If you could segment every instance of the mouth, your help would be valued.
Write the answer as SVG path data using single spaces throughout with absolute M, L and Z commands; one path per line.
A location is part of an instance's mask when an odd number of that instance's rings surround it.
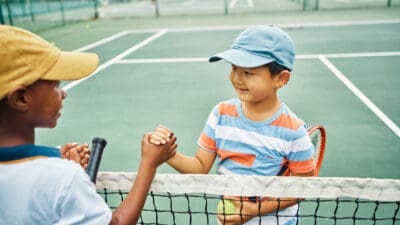
M 237 88 L 235 89 L 239 92 L 243 93 L 244 92 L 248 92 L 248 89 L 244 88 L 235 87 Z

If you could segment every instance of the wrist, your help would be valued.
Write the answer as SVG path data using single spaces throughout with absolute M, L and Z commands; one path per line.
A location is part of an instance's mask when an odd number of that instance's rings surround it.
M 139 169 L 138 171 L 141 172 L 139 171 L 153 172 L 155 173 L 157 169 L 157 166 L 150 162 L 143 160 L 140 162 Z

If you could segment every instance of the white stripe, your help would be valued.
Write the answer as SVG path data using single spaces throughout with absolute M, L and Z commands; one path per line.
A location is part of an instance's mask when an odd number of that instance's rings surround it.
M 338 70 L 326 57 L 322 56 L 320 56 L 320 61 L 321 59 L 322 63 L 326 65 L 336 77 L 346 85 L 359 99 L 388 126 L 399 138 L 400 136 L 400 130 L 398 126 L 387 116 L 370 100 L 349 80 L 347 79 L 345 75 Z
M 306 143 L 310 143 L 304 137 L 297 140 L 292 141 L 288 141 L 274 137 L 266 136 L 252 131 L 248 131 L 235 127 L 217 126 L 215 133 L 215 137 L 230 140 L 236 141 L 250 145 L 256 146 L 265 147 L 279 151 L 283 151 L 286 155 L 290 152 L 297 152 L 307 150 L 310 146 Z
M 160 37 L 166 33 L 167 33 L 167 30 L 161 30 L 161 31 L 155 34 L 139 43 L 125 51 L 110 60 L 105 63 L 100 65 L 95 72 L 91 74 L 91 75 L 79 80 L 73 81 L 64 86 L 63 89 L 66 91 L 74 87 L 82 82 L 87 79 L 88 79 L 103 70 L 116 62 L 120 60 L 124 57 L 141 48 L 149 43 L 154 40 Z
M 217 125 L 217 118 L 215 114 L 213 113 L 215 112 L 211 112 L 207 120 L 207 125 L 211 127 L 211 128 L 215 130 Z

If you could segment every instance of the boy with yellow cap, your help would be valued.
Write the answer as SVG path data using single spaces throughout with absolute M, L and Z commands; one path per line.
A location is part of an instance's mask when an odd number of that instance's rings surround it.
M 76 80 L 90 75 L 98 66 L 98 55 L 90 53 L 64 52 L 60 50 L 41 38 L 25 30 L 9 26 L 0 25 L 0 184 L 0 220 L 2 224 L 13 224 L 17 225 L 32 224 L 91 224 L 95 225 L 108 224 L 136 224 L 145 201 L 151 182 L 155 175 L 157 167 L 175 154 L 176 138 L 172 136 L 165 146 L 156 146 L 149 143 L 149 134 L 145 134 L 142 140 L 142 157 L 137 177 L 132 189 L 118 208 L 112 213 L 101 197 L 96 192 L 95 187 L 81 166 L 71 161 L 62 159 L 58 148 L 39 146 L 35 144 L 35 128 L 39 127 L 54 128 L 61 114 L 62 102 L 67 96 L 65 91 L 60 88 L 60 80 Z M 62 148 L 62 153 L 66 153 L 77 145 L 73 145 Z

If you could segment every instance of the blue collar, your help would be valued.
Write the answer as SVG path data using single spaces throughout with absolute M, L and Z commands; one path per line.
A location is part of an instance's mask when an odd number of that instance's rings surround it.
M 15 161 L 16 160 L 21 161 L 30 160 L 30 158 L 45 157 L 61 157 L 59 149 L 52 147 L 39 146 L 31 144 L 26 144 L 28 145 L 22 145 L 10 147 L 0 147 L 0 163 L 3 162 Z

